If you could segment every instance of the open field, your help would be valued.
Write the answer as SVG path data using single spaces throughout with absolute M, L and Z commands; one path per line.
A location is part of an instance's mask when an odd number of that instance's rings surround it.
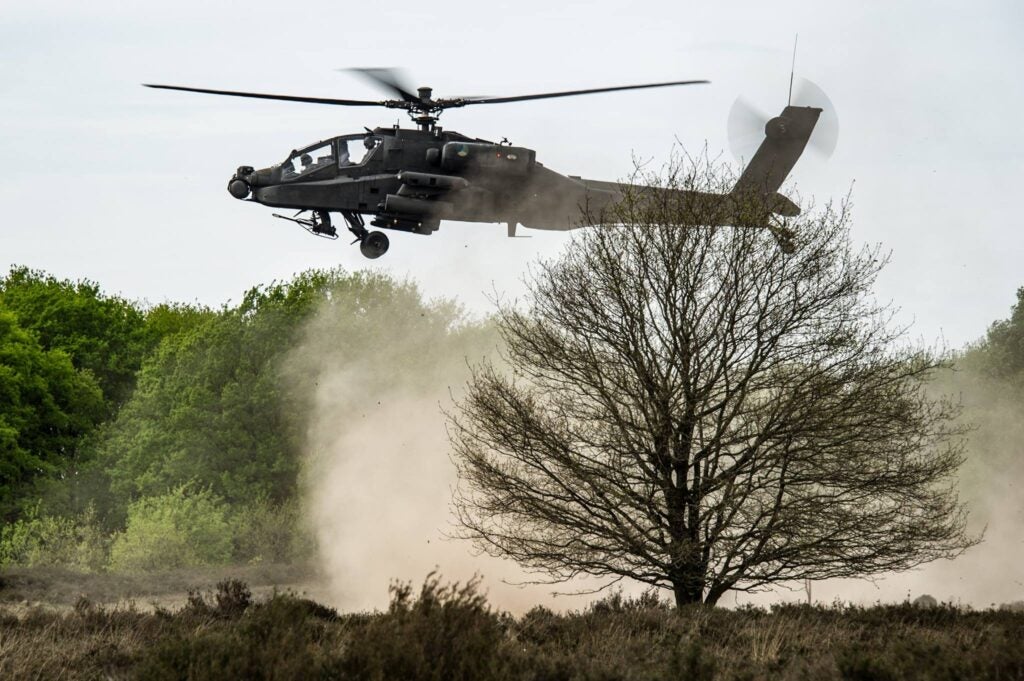
M 540 606 L 517 618 L 492 610 L 473 585 L 447 586 L 430 577 L 418 591 L 406 585 L 395 586 L 387 612 L 342 614 L 295 594 L 276 592 L 257 599 L 239 579 L 225 580 L 208 593 L 191 592 L 184 606 L 174 609 L 157 607 L 148 612 L 130 605 L 102 606 L 84 597 L 68 609 L 6 601 L 0 608 L 0 678 L 123 679 L 327 678 L 360 679 L 861 679 L 1024 679 L 1024 613 L 1002 610 L 970 611 L 950 607 L 916 608 L 906 604 L 865 608 L 790 606 L 769 610 L 694 607 L 678 613 L 649 595 L 632 601 L 613 594 L 581 611 L 558 615 Z

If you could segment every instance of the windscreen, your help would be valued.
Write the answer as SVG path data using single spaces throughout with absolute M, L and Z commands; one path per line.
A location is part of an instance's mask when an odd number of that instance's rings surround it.
M 333 163 L 334 159 L 333 147 L 329 142 L 316 147 L 293 153 L 283 165 L 282 174 L 282 179 L 288 179 L 296 177 Z
M 338 140 L 338 163 L 340 167 L 363 164 L 380 142 L 380 138 L 375 136 L 367 136 L 355 138 L 343 138 Z

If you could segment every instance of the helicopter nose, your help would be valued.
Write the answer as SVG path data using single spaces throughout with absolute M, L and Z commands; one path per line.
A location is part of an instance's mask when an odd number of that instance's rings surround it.
M 228 190 L 231 195 L 238 199 L 244 199 L 248 197 L 251 191 L 252 185 L 256 183 L 254 168 L 250 166 L 240 166 L 230 180 L 228 186 Z
M 248 183 L 240 179 L 234 178 L 229 182 L 228 189 L 230 194 L 237 199 L 244 199 L 249 196 L 251 189 Z

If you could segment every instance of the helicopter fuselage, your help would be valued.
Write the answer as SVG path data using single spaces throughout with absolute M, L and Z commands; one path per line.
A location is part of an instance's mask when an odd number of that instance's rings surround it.
M 514 237 L 517 225 L 537 229 L 562 231 L 604 222 L 609 210 L 631 190 L 670 196 L 688 208 L 674 217 L 690 224 L 762 227 L 772 230 L 782 242 L 788 240 L 772 217 L 799 215 L 798 205 L 776 192 L 803 151 L 821 109 L 789 106 L 766 127 L 766 137 L 730 192 L 720 193 L 633 186 L 562 175 L 541 165 L 532 149 L 467 137 L 435 126 L 430 129 L 379 128 L 360 133 L 335 137 L 295 150 L 280 164 L 258 170 L 248 166 L 238 168 L 227 189 L 236 198 L 280 208 L 312 212 L 313 218 L 288 217 L 315 234 L 335 238 L 337 234 L 330 221 L 330 212 L 341 213 L 367 257 L 379 257 L 389 248 L 386 235 L 366 230 L 363 215 L 371 215 L 372 227 L 429 235 L 438 229 L 441 220 L 508 224 L 508 235 Z
M 243 165 L 228 182 L 232 196 L 279 208 L 374 215 L 373 226 L 424 234 L 437 230 L 440 220 L 517 224 L 539 229 L 565 230 L 588 224 L 587 218 L 618 198 L 613 184 L 602 188 L 579 178 L 561 175 L 541 165 L 532 149 L 470 138 L 452 131 L 391 128 L 380 128 L 363 134 L 339 136 L 293 151 L 283 163 L 258 170 Z M 365 148 L 365 155 L 358 161 L 352 147 Z

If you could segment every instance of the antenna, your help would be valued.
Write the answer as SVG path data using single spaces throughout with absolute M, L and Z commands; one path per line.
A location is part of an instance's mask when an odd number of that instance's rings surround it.
M 787 106 L 791 106 L 792 92 L 795 68 L 795 61 L 797 49 L 798 34 L 795 34 L 792 60 L 791 67 L 791 75 L 789 85 L 789 91 L 788 95 Z

